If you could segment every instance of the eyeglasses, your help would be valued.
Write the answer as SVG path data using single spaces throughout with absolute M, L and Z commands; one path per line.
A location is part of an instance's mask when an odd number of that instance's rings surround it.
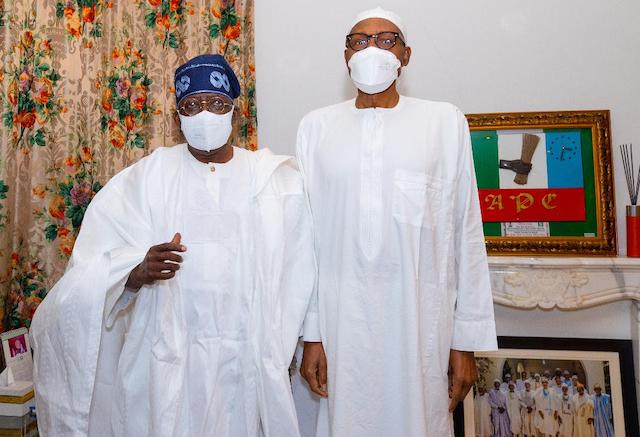
M 229 112 L 233 108 L 233 104 L 230 104 L 221 97 L 213 97 L 201 99 L 187 97 L 180 107 L 179 106 L 178 111 L 181 115 L 188 116 L 192 116 L 196 115 L 204 110 L 217 114 L 224 114 Z
M 346 36 L 346 46 L 355 51 L 359 51 L 368 47 L 370 39 L 373 39 L 377 47 L 381 49 L 388 50 L 395 46 L 399 39 L 404 45 L 406 45 L 403 39 L 401 38 L 399 33 L 388 31 L 390 32 L 381 32 L 377 34 L 353 33 Z

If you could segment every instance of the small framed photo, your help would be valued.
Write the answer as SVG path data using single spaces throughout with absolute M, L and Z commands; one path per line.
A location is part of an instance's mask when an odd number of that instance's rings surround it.
M 639 432 L 632 345 L 629 340 L 500 337 L 498 351 L 476 353 L 479 379 L 465 400 L 456 425 L 456 436 L 473 437 L 515 437 L 534 436 L 573 437 L 577 436 L 610 437 L 639 436 Z
M 11 369 L 14 381 L 32 381 L 33 363 L 31 349 L 27 327 L 13 330 L 9 331 L 0 334 L 0 341 L 2 342 L 3 358 L 6 367 Z
M 608 110 L 591 111 L 577 111 L 471 114 L 467 115 L 471 133 L 472 146 L 487 248 L 490 254 L 505 255 L 616 255 L 615 214 L 610 136 L 610 116 Z

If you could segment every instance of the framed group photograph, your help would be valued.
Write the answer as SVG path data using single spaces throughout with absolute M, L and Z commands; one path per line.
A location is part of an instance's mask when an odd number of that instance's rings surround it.
M 591 111 L 530 112 L 519 113 L 468 114 L 473 154 L 488 253 L 494 255 L 616 255 L 615 213 L 610 135 L 610 116 L 607 110 Z
M 479 378 L 457 415 L 456 437 L 493 437 L 511 436 L 516 437 L 548 435 L 568 437 L 581 436 L 610 437 L 639 436 L 639 432 L 632 347 L 630 340 L 500 337 L 498 352 L 475 353 Z

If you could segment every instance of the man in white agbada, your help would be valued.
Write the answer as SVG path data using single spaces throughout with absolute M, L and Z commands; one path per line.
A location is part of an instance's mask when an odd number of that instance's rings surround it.
M 585 391 L 584 385 L 579 383 L 577 387 L 578 393 L 573 396 L 573 401 L 576 412 L 574 419 L 574 433 L 573 437 L 595 437 L 594 418 L 594 407 L 590 396 Z
M 536 427 L 541 437 L 555 437 L 558 428 L 557 417 L 557 398 L 552 390 L 549 389 L 549 384 L 548 379 L 545 377 L 541 379 L 542 386 L 536 393 L 534 397 L 536 412 Z
M 515 384 L 512 380 L 508 385 L 508 391 L 506 395 L 507 399 L 507 410 L 510 420 L 511 432 L 514 437 L 522 437 L 523 433 L 522 429 L 521 402 L 520 394 L 515 391 Z
M 406 32 L 397 14 L 377 8 L 357 16 L 346 39 L 345 60 L 358 93 L 357 98 L 309 113 L 299 124 L 297 151 L 311 204 L 319 269 L 318 312 L 310 312 L 305 323 L 305 349 L 301 371 L 316 394 L 329 397 L 321 401 L 316 437 L 452 436 L 450 412 L 469 390 L 477 375 L 473 351 L 497 348 L 487 260 L 468 127 L 464 115 L 452 105 L 399 96 L 395 84 L 401 68 L 409 63 L 411 49 L 407 46 Z
M 38 308 L 32 326 L 35 355 L 35 376 L 39 431 L 43 437 L 185 437 L 299 437 L 298 427 L 287 373 L 315 283 L 315 267 L 311 222 L 301 176 L 290 158 L 271 154 L 268 150 L 253 153 L 231 145 L 233 102 L 241 88 L 231 68 L 220 55 L 201 55 L 178 68 L 175 78 L 176 96 L 181 127 L 189 143 L 158 150 L 115 176 L 96 196 L 87 211 L 67 271 Z
M 559 430 L 558 437 L 573 437 L 574 420 L 575 412 L 575 406 L 572 397 L 569 392 L 569 388 L 567 384 L 562 384 L 562 394 L 558 400 L 558 412 Z
M 478 389 L 478 393 L 474 401 L 474 413 L 475 435 L 477 437 L 491 437 L 493 431 L 491 419 L 491 406 L 489 402 L 489 397 L 484 386 L 480 386 Z
M 520 394 L 522 426 L 522 432 L 525 437 L 533 437 L 537 434 L 535 430 L 534 422 L 535 414 L 535 407 L 534 394 L 531 389 L 531 382 L 528 380 L 525 384 L 525 389 Z

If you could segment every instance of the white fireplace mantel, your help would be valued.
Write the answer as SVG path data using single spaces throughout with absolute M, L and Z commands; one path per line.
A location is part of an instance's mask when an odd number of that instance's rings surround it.
M 640 258 L 612 257 L 507 257 L 489 257 L 494 302 L 511 308 L 530 309 L 536 308 L 549 309 L 575 310 L 625 300 L 640 302 Z
M 518 309 L 577 310 L 620 301 L 634 301 L 630 316 L 630 321 L 633 328 L 631 333 L 634 352 L 636 391 L 640 408 L 640 258 L 612 257 L 506 257 L 489 257 L 489 262 L 494 302 L 504 306 Z

